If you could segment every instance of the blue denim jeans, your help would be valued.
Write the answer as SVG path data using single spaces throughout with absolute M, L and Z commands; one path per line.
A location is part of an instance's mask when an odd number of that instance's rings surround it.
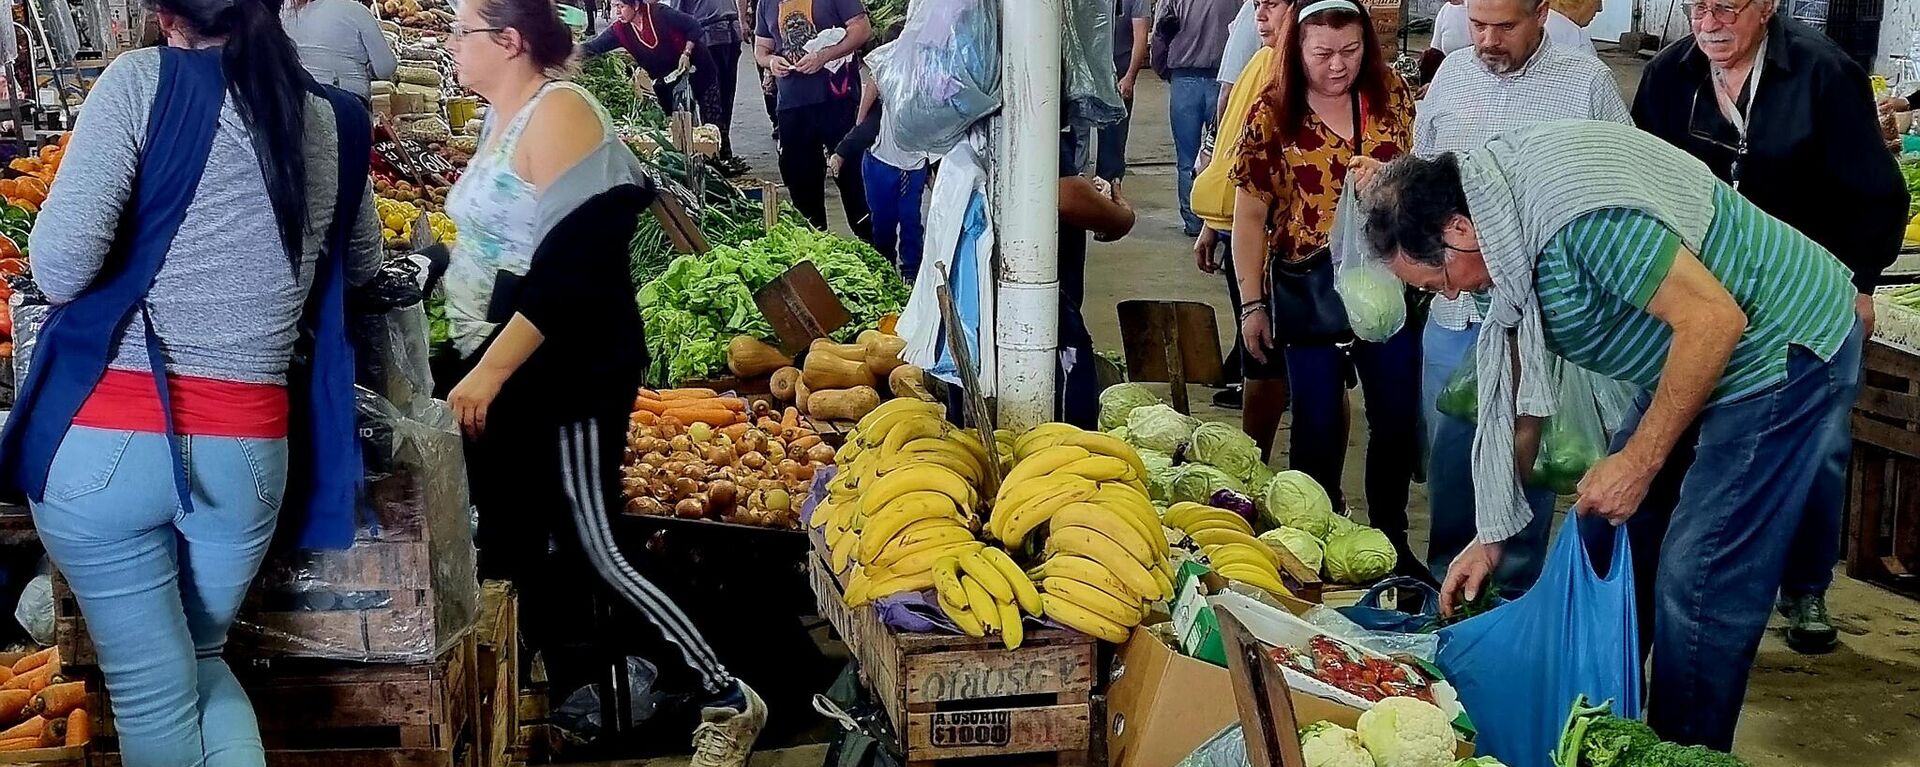
M 1850 424 L 1843 422 L 1827 434 L 1828 452 L 1816 478 L 1788 555 L 1780 591 L 1787 596 L 1823 596 L 1832 582 L 1833 569 L 1841 554 L 1841 529 L 1847 495 L 1848 470 L 1852 438 Z
M 864 188 L 872 219 L 873 246 L 881 255 L 894 263 L 909 284 L 914 282 L 923 254 L 924 230 L 921 211 L 928 173 L 926 165 L 908 172 L 887 164 L 868 152 L 863 155 L 862 168 Z
M 1205 128 L 1213 124 L 1216 111 L 1219 85 L 1216 73 L 1204 70 L 1174 70 L 1169 87 L 1169 110 L 1176 153 L 1177 185 L 1179 206 L 1186 232 L 1191 236 L 1199 232 L 1202 222 L 1190 209 L 1190 195 L 1195 176 L 1195 164 Z
M 1356 372 L 1362 388 L 1368 429 L 1365 481 L 1368 523 L 1386 533 L 1403 551 L 1407 543 L 1409 486 L 1419 457 L 1418 423 L 1420 347 L 1417 328 L 1405 328 L 1381 344 L 1357 341 L 1345 348 L 1336 345 L 1290 346 L 1285 349 L 1286 372 L 1291 388 L 1293 419 L 1289 458 L 1291 466 L 1311 476 L 1327 490 L 1337 506 L 1344 504 L 1341 486 L 1348 435 L 1346 399 L 1349 370 Z
M 1438 413 L 1437 397 L 1457 367 L 1472 361 L 1480 326 L 1477 322 L 1462 330 L 1448 330 L 1429 319 L 1423 333 L 1422 409 L 1428 429 L 1429 449 L 1427 482 L 1431 520 L 1427 563 L 1435 578 L 1442 582 L 1453 559 L 1475 539 L 1477 528 L 1472 477 L 1471 454 L 1475 423 Z M 1554 495 L 1550 490 L 1530 489 L 1525 495 L 1535 517 L 1519 534 L 1505 541 L 1502 560 L 1493 577 L 1505 597 L 1512 599 L 1522 594 L 1536 582 L 1544 562 L 1554 510 Z
M 1646 500 L 1628 523 L 1633 548 L 1643 650 L 1652 652 L 1648 721 L 1664 739 L 1723 750 L 1731 747 L 1750 672 L 1805 509 L 1827 500 L 1811 498 L 1813 492 L 1834 492 L 1818 479 L 1842 444 L 1830 436 L 1846 428 L 1860 383 L 1863 330 L 1858 323 L 1840 350 L 1827 362 L 1800 347 L 1790 347 L 1787 380 L 1758 394 L 1706 409 L 1681 439 L 1650 487 Z M 1612 538 L 1598 519 L 1582 518 L 1589 547 L 1609 552 Z M 1614 441 L 1617 452 L 1635 431 L 1649 399 L 1645 395 Z
M 1100 128 L 1097 133 L 1098 138 L 1095 165 L 1095 175 L 1101 178 L 1112 180 L 1118 180 L 1124 178 L 1127 167 L 1127 146 L 1133 107 L 1132 99 L 1125 99 L 1126 113 L 1120 120 L 1111 125 Z
M 184 515 L 176 496 L 171 455 L 164 435 L 73 427 L 54 456 L 44 500 L 33 507 L 36 526 L 53 561 L 69 581 L 91 633 L 112 702 L 124 762 L 128 767 L 263 766 L 264 754 L 255 716 L 245 693 L 221 655 L 230 625 L 268 549 L 287 480 L 286 440 L 180 437 L 196 510 Z

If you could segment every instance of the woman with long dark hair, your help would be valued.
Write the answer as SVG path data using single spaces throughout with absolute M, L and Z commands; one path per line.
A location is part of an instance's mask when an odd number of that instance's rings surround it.
M 628 605 L 680 653 L 683 666 L 661 668 L 668 677 L 691 676 L 702 721 L 694 735 L 694 766 L 743 767 L 766 718 L 766 705 L 728 670 L 691 620 L 628 562 L 611 534 L 610 505 L 621 497 L 619 478 L 629 419 L 647 362 L 643 326 L 628 278 L 628 246 L 639 215 L 645 214 L 654 192 L 631 152 L 620 142 L 604 109 L 584 89 L 561 78 L 575 47 L 550 0 L 474 0 L 461 4 L 450 37 L 459 81 L 490 104 L 478 152 L 448 196 L 448 212 L 460 228 L 444 283 L 454 347 L 467 371 L 447 397 L 469 438 L 467 458 L 479 515 L 480 570 L 512 579 L 522 591 L 527 640 L 544 655 L 556 691 L 567 694 L 575 683 L 597 681 L 594 659 L 562 650 L 565 604 L 597 580 L 608 597 Z
M 1344 330 L 1344 312 L 1328 281 L 1294 280 L 1289 285 L 1319 285 L 1324 289 L 1304 296 L 1291 289 L 1278 304 L 1270 298 L 1289 276 L 1332 269 L 1326 251 L 1348 167 L 1357 156 L 1389 161 L 1411 148 L 1414 101 L 1408 86 L 1388 69 L 1368 15 L 1352 0 L 1302 2 L 1280 28 L 1272 79 L 1247 120 L 1231 177 L 1237 186 L 1231 244 L 1240 297 L 1239 324 L 1248 356 L 1243 426 L 1269 456 L 1290 393 L 1294 415 L 1290 451 L 1290 465 L 1314 477 L 1339 504 L 1348 430 L 1347 380 L 1356 372 L 1364 391 L 1369 434 L 1366 474 L 1368 521 L 1393 539 L 1406 563 L 1416 562 L 1406 547 L 1408 489 L 1419 453 L 1417 422 L 1419 368 L 1419 329 L 1403 330 L 1382 344 L 1355 340 Z M 1270 315 L 1278 310 L 1293 316 L 1339 317 L 1337 329 L 1311 329 L 1294 320 L 1278 322 Z
M 100 77 L 76 126 L 67 158 L 34 229 L 34 277 L 54 304 L 0 447 L 0 473 L 32 500 L 36 525 L 52 559 L 68 579 L 90 629 L 111 698 L 123 760 L 128 766 L 263 765 L 262 743 L 248 699 L 221 656 L 226 635 L 285 508 L 304 545 L 341 546 L 351 540 L 355 483 L 362 473 L 354 436 L 351 356 L 346 347 L 343 290 L 377 268 L 381 240 L 366 181 L 371 125 L 356 97 L 313 83 L 280 25 L 275 0 L 159 0 L 153 5 L 166 45 L 121 54 Z
M 602 55 L 617 50 L 626 50 L 652 80 L 655 94 L 664 111 L 670 114 L 679 111 L 695 112 L 702 121 L 718 124 L 723 121 L 726 111 L 717 75 L 719 71 L 705 41 L 705 32 L 696 18 L 655 0 L 613 0 L 614 23 L 596 37 L 581 44 L 579 48 L 583 57 Z M 666 80 L 677 72 L 687 80 L 693 103 L 684 103 L 677 83 Z

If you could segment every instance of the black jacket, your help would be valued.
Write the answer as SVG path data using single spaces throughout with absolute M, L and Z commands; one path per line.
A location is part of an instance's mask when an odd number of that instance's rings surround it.
M 1907 218 L 1908 196 L 1902 175 L 1881 137 L 1868 75 L 1820 32 L 1778 13 L 1770 22 L 1758 98 L 1751 106 L 1748 153 L 1741 165 L 1739 191 L 1761 209 L 1791 225 L 1829 250 L 1853 271 L 1857 290 L 1869 293 L 1898 254 Z M 1710 65 L 1690 35 L 1666 47 L 1646 67 L 1632 109 L 1636 125 L 1703 160 L 1721 179 L 1730 181 L 1738 134 L 1719 111 L 1710 82 Z

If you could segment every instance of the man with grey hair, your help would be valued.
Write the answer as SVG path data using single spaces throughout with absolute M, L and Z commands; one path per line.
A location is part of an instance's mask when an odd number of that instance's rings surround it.
M 1585 119 L 1630 124 L 1631 118 L 1608 68 L 1589 53 L 1560 44 L 1547 33 L 1548 6 L 1539 0 L 1465 0 L 1474 55 L 1448 56 L 1434 77 L 1416 116 L 1413 154 L 1423 157 L 1477 149 L 1493 136 L 1529 125 L 1556 120 Z M 1443 579 L 1451 563 L 1474 539 L 1474 507 L 1470 457 L 1475 425 L 1469 420 L 1439 413 L 1435 402 L 1453 371 L 1468 359 L 1478 337 L 1481 320 L 1471 299 L 1436 297 L 1423 336 L 1422 398 L 1431 449 L 1427 463 L 1431 521 L 1427 562 L 1436 579 Z M 1555 496 L 1549 489 L 1531 489 L 1526 496 L 1535 518 L 1508 546 L 1495 580 L 1510 598 L 1532 586 L 1543 562 Z
M 1899 251 L 1909 199 L 1897 164 L 1882 142 L 1867 74 L 1823 34 L 1776 11 L 1776 0 L 1706 0 L 1687 3 L 1693 34 L 1667 47 L 1646 66 L 1632 111 L 1637 125 L 1698 159 L 1756 206 L 1815 240 L 1850 269 L 1857 312 L 1871 333 L 1874 314 L 1869 295 Z M 1796 537 L 1781 587 L 1779 611 L 1790 620 L 1785 639 L 1791 648 L 1804 653 L 1827 652 L 1837 644 L 1837 633 L 1828 616 L 1825 595 L 1839 552 L 1849 429 L 1845 423 L 1827 436 L 1841 447 L 1822 471 Z

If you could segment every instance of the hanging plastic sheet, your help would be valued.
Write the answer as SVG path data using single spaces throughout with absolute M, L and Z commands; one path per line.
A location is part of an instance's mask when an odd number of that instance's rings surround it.
M 1639 717 L 1642 685 L 1631 551 L 1625 527 L 1616 528 L 1611 562 L 1605 578 L 1595 572 L 1576 523 L 1564 524 L 1534 587 L 1523 596 L 1502 607 L 1442 630 L 1439 662 L 1478 727 L 1477 753 L 1496 757 L 1511 767 L 1550 767 L 1549 757 L 1568 708 L 1577 696 L 1616 700 L 1620 717 Z
M 1000 107 L 998 0 L 919 0 L 911 5 L 900 37 L 869 54 L 865 61 L 872 71 L 900 147 L 908 151 L 944 154 L 960 141 L 974 124 Z
M 987 174 L 979 156 L 985 143 L 984 133 L 976 130 L 944 156 L 931 193 L 925 240 L 925 261 L 917 276 L 911 297 L 901 314 L 896 332 L 907 342 L 902 359 L 950 382 L 958 383 L 948 355 L 937 294 L 938 287 L 948 285 L 964 323 L 983 396 L 994 397 L 997 366 L 995 351 L 992 258 L 994 236 L 991 217 L 985 203 Z
M 1068 106 L 1066 121 L 1074 127 L 1099 127 L 1113 124 L 1126 117 L 1126 105 L 1117 89 L 1118 77 L 1113 65 L 1113 45 L 1114 3 L 1109 0 L 1065 0 L 1066 11 L 1063 15 L 1062 46 L 1066 79 L 1064 95 Z
M 1222 730 L 1204 743 L 1175 767 L 1249 767 L 1250 763 L 1247 753 L 1244 733 L 1240 724 L 1235 723 Z

